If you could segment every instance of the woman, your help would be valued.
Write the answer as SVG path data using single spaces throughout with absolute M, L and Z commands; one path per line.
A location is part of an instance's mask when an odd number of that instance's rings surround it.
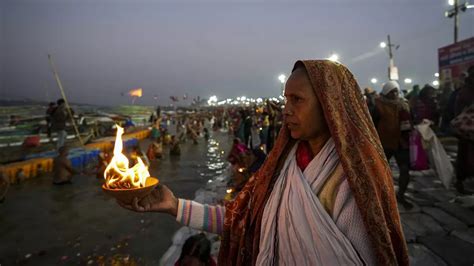
M 249 150 L 246 145 L 243 144 L 240 139 L 236 138 L 234 138 L 232 147 L 227 159 L 232 165 L 241 164 L 245 156 L 249 154 Z
M 180 156 L 181 153 L 180 144 L 179 142 L 174 135 L 172 137 L 171 135 L 170 151 L 170 155 L 173 156 Z
M 283 114 L 285 121 L 274 147 L 262 167 L 247 183 L 235 199 L 224 207 L 202 207 L 197 203 L 175 198 L 165 185 L 139 202 L 136 198 L 132 205 L 120 205 L 131 210 L 168 212 L 187 225 L 201 228 L 222 234 L 219 258 L 219 265 L 271 265 L 275 264 L 296 265 L 408 265 L 408 256 L 398 212 L 390 170 L 366 105 L 354 77 L 343 65 L 326 60 L 298 61 L 286 85 L 285 94 L 287 100 Z

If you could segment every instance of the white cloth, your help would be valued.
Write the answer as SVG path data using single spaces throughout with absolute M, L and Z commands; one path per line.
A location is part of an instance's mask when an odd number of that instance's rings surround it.
M 446 189 L 449 189 L 451 183 L 455 173 L 449 157 L 446 152 L 443 146 L 430 126 L 431 125 L 431 121 L 424 119 L 421 124 L 415 126 L 416 130 L 420 133 L 424 141 L 429 144 L 429 155 L 435 171 Z
M 399 91 L 400 86 L 399 86 L 398 82 L 394 81 L 389 81 L 385 83 L 384 84 L 381 93 L 381 94 L 385 96 L 393 90 L 395 89 Z
M 259 252 L 256 265 L 364 265 L 374 265 L 375 261 L 373 251 L 361 217 L 346 179 L 341 184 L 336 199 L 334 211 L 331 217 L 323 207 L 317 196 L 325 182 L 330 175 L 339 164 L 339 159 L 332 139 L 330 139 L 302 173 L 296 162 L 296 144 L 289 155 L 267 202 L 263 213 Z

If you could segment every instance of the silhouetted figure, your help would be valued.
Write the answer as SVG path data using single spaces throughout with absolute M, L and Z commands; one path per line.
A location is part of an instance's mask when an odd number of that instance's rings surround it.
M 63 146 L 64 146 L 67 135 L 66 128 L 66 122 L 69 116 L 66 107 L 64 99 L 59 99 L 57 102 L 57 106 L 52 114 L 52 131 L 58 132 L 57 133 L 57 143 L 56 147 L 58 150 Z
M 54 157 L 53 166 L 53 184 L 56 185 L 72 184 L 71 179 L 72 181 L 72 176 L 76 174 L 77 173 L 75 169 L 73 168 L 71 163 L 69 159 L 67 158 L 69 150 L 67 146 L 61 146 L 59 149 L 59 154 L 55 159 Z
M 190 237 L 186 240 L 182 248 L 182 251 L 179 259 L 175 264 L 175 266 L 192 266 L 196 265 L 205 266 L 215 266 L 216 264 L 212 258 L 210 253 L 211 251 L 211 242 L 207 239 L 205 235 L 201 233 L 202 234 L 197 234 Z
M 51 132 L 52 120 L 52 116 L 56 108 L 56 104 L 54 102 L 50 102 L 46 111 L 46 122 L 47 134 L 48 138 L 51 138 Z

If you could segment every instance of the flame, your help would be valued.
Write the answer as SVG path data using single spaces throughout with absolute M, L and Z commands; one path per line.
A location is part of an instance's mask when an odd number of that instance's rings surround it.
M 145 187 L 146 181 L 150 175 L 146 166 L 143 162 L 140 157 L 137 157 L 137 163 L 131 168 L 129 168 L 129 161 L 126 156 L 122 153 L 123 147 L 122 136 L 124 132 L 123 128 L 117 125 L 117 132 L 113 154 L 113 156 L 110 162 L 104 172 L 105 183 L 107 188 L 134 188 Z

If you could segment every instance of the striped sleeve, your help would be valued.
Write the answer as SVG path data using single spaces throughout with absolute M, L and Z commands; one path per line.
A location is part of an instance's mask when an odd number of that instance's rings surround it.
M 180 223 L 184 225 L 195 229 L 200 230 L 206 231 L 211 233 L 220 234 L 222 233 L 224 220 L 225 208 L 221 206 L 210 206 L 206 204 L 201 204 L 197 202 L 189 200 L 179 199 L 178 202 L 178 210 L 176 220 Z

